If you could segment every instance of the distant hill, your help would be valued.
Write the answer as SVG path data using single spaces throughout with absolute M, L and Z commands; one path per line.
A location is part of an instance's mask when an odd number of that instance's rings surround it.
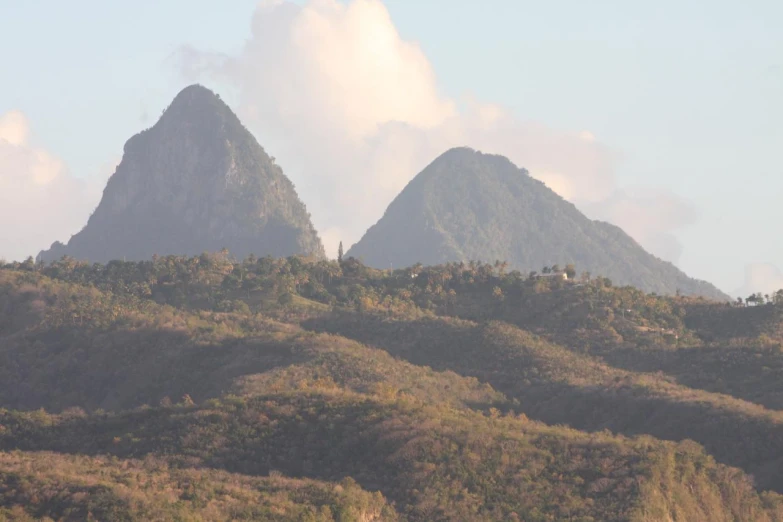
M 575 264 L 577 269 L 610 278 L 615 284 L 635 286 L 645 291 L 666 294 L 680 293 L 722 300 L 731 299 L 711 284 L 690 278 L 672 264 L 650 254 L 618 227 L 604 222 L 590 220 L 571 204 L 503 156 L 483 154 L 467 148 L 457 148 L 445 152 L 413 179 L 390 205 L 383 216 L 346 254 L 377 268 L 410 266 L 418 262 L 429 265 L 453 261 L 506 261 L 513 268 L 525 271 L 541 270 L 543 266 Z
M 83 230 L 72 237 L 67 245 L 57 242 L 49 250 L 39 253 L 42 260 L 54 260 L 66 255 L 95 262 L 106 262 L 113 259 L 139 260 L 166 254 L 190 255 L 227 248 L 238 258 L 251 254 L 279 256 L 302 254 L 324 257 L 323 247 L 303 203 L 299 199 L 293 185 L 226 104 L 213 92 L 199 85 L 192 85 L 180 92 L 154 126 L 132 137 L 125 145 L 122 161 L 106 186 L 100 203 Z

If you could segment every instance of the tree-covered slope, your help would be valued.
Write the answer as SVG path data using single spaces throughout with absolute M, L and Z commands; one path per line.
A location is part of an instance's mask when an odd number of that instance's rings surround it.
M 323 248 L 304 205 L 299 199 L 293 185 L 226 104 L 214 93 L 199 85 L 191 85 L 179 93 L 154 126 L 132 137 L 125 145 L 123 158 L 104 190 L 103 197 L 84 229 L 72 237 L 66 246 L 58 242 L 39 256 L 45 260 L 54 260 L 66 255 L 79 259 L 104 262 L 114 259 L 147 259 L 156 254 L 195 254 L 227 248 L 240 258 L 249 254 L 283 256 L 295 254 L 323 255 Z
M 782 355 L 780 306 L 773 304 L 744 308 L 684 297 L 651 295 L 630 287 L 616 287 L 603 278 L 568 281 L 530 277 L 496 264 L 461 263 L 387 271 L 371 269 L 352 259 L 337 262 L 301 257 L 234 260 L 221 253 L 100 265 L 65 259 L 44 266 L 28 261 L 0 267 L 0 409 L 0 436 L 0 520 L 60 519 L 139 520 L 539 521 L 781 521 L 783 498 L 765 489 L 783 490 L 780 455 L 783 420 L 774 400 Z M 673 358 L 697 366 L 699 352 L 707 358 L 698 372 L 674 367 Z
M 574 263 L 583 270 L 608 277 L 620 284 L 630 284 L 646 291 L 665 294 L 684 293 L 720 299 L 728 297 L 708 283 L 691 279 L 674 266 L 651 255 L 618 227 L 588 219 L 572 205 L 504 157 L 484 154 L 460 147 L 444 153 L 413 179 L 390 205 L 383 216 L 347 254 L 379 268 L 410 266 L 418 262 L 429 265 L 453 261 L 507 261 L 511 267 L 526 271 L 539 270 L 545 265 Z
M 313 386 L 339 386 L 361 392 L 394 393 L 404 389 L 407 394 L 457 405 L 472 404 L 489 406 L 506 400 L 491 388 L 453 373 L 440 373 L 394 359 L 384 352 L 335 335 L 320 335 L 255 314 L 186 311 L 145 300 L 60 282 L 32 274 L 0 271 L 0 406 L 22 409 L 44 408 L 53 412 L 75 407 L 116 410 L 188 396 L 197 402 L 229 393 L 247 395 L 275 390 Z
M 774 494 L 758 495 L 742 472 L 717 464 L 694 443 L 668 444 L 648 437 L 629 439 L 604 433 L 588 434 L 561 427 L 550 427 L 521 416 L 458 410 L 404 398 L 376 398 L 335 389 L 302 391 L 249 398 L 233 397 L 199 406 L 180 405 L 140 410 L 114 415 L 75 416 L 71 414 L 52 416 L 40 413 L 0 413 L 0 447 L 6 450 L 55 451 L 62 454 L 101 455 L 146 461 L 167 458 L 173 468 L 228 471 L 248 476 L 284 475 L 326 482 L 357 483 L 365 490 L 379 490 L 383 495 L 370 496 L 358 489 L 336 489 L 333 497 L 360 513 L 372 510 L 375 515 L 335 518 L 340 521 L 383 520 L 383 497 L 388 498 L 403 521 L 553 521 L 557 520 L 646 521 L 686 520 L 692 522 L 747 520 L 762 521 L 781 520 L 781 498 Z M 215 473 L 208 470 L 192 491 L 191 498 L 203 495 Z M 0 460 L 0 470 L 17 468 Z M 314 499 L 306 497 L 299 502 L 312 505 Z M 390 508 L 384 516 L 394 516 Z
M 150 457 L 140 460 L 62 454 L 50 452 L 20 452 L 0 453 L 0 521 L 26 522 L 34 520 L 72 522 L 92 521 L 111 522 L 152 521 L 159 522 L 172 521 L 225 522 L 243 520 L 278 522 L 329 522 L 345 520 L 387 522 L 400 520 L 394 510 L 379 493 L 373 494 L 362 490 L 350 479 L 337 483 L 287 478 L 281 475 L 254 477 L 207 469 L 184 468 L 164 457 Z

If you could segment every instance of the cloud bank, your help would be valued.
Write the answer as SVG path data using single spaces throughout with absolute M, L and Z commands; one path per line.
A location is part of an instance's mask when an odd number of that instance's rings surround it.
M 19 260 L 35 255 L 54 241 L 66 239 L 85 224 L 90 212 L 98 201 L 104 180 L 81 180 L 68 175 L 62 162 L 45 150 L 32 144 L 30 138 L 31 130 L 26 116 L 20 111 L 12 111 L 0 116 L 0 224 L 0 257 L 9 260 Z
M 451 99 L 441 92 L 431 64 L 416 43 L 402 39 L 381 0 L 311 0 L 302 6 L 279 0 L 261 2 L 252 18 L 252 34 L 238 55 L 223 55 L 190 47 L 180 48 L 175 61 L 182 75 L 190 81 L 217 82 L 237 94 L 237 112 L 293 180 L 324 240 L 327 252 L 334 256 L 338 240 L 350 245 L 381 216 L 384 209 L 414 175 L 451 146 L 469 146 L 485 152 L 505 155 L 593 217 L 608 220 L 624 228 L 644 246 L 664 259 L 676 261 L 682 249 L 673 232 L 693 221 L 694 213 L 687 203 L 665 190 L 643 191 L 642 198 L 619 189 L 614 177 L 615 155 L 587 130 L 561 131 L 533 122 L 522 121 L 501 106 L 471 98 Z

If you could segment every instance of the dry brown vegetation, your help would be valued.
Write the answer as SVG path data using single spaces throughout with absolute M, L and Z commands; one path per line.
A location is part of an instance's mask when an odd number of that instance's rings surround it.
M 694 299 L 648 295 L 631 288 L 615 288 L 603 277 L 572 282 L 506 273 L 503 265 L 455 264 L 387 272 L 369 269 L 351 258 L 340 264 L 296 258 L 235 261 L 219 254 L 194 258 L 163 258 L 141 263 L 80 264 L 68 259 L 43 267 L 20 263 L 0 270 L 0 408 L 0 514 L 0 519 L 105 520 L 633 520 L 783 520 L 780 496 L 765 489 L 783 491 L 783 413 L 780 409 L 781 317 L 778 305 L 740 307 Z

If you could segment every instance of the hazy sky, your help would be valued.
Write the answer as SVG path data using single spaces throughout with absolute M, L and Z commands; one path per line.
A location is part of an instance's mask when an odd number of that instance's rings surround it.
M 153 1 L 30 0 L 0 4 L 0 256 L 17 259 L 70 236 L 83 225 L 131 135 L 153 124 L 178 90 L 195 80 L 219 91 L 294 181 L 330 251 L 340 239 L 349 244 L 380 217 L 387 204 L 414 174 L 449 146 L 464 145 L 509 156 L 592 216 L 616 222 L 654 253 L 729 292 L 783 288 L 783 244 L 775 235 L 783 216 L 783 169 L 779 157 L 783 146 L 783 1 L 514 1 L 377 0 L 277 2 L 184 0 Z

